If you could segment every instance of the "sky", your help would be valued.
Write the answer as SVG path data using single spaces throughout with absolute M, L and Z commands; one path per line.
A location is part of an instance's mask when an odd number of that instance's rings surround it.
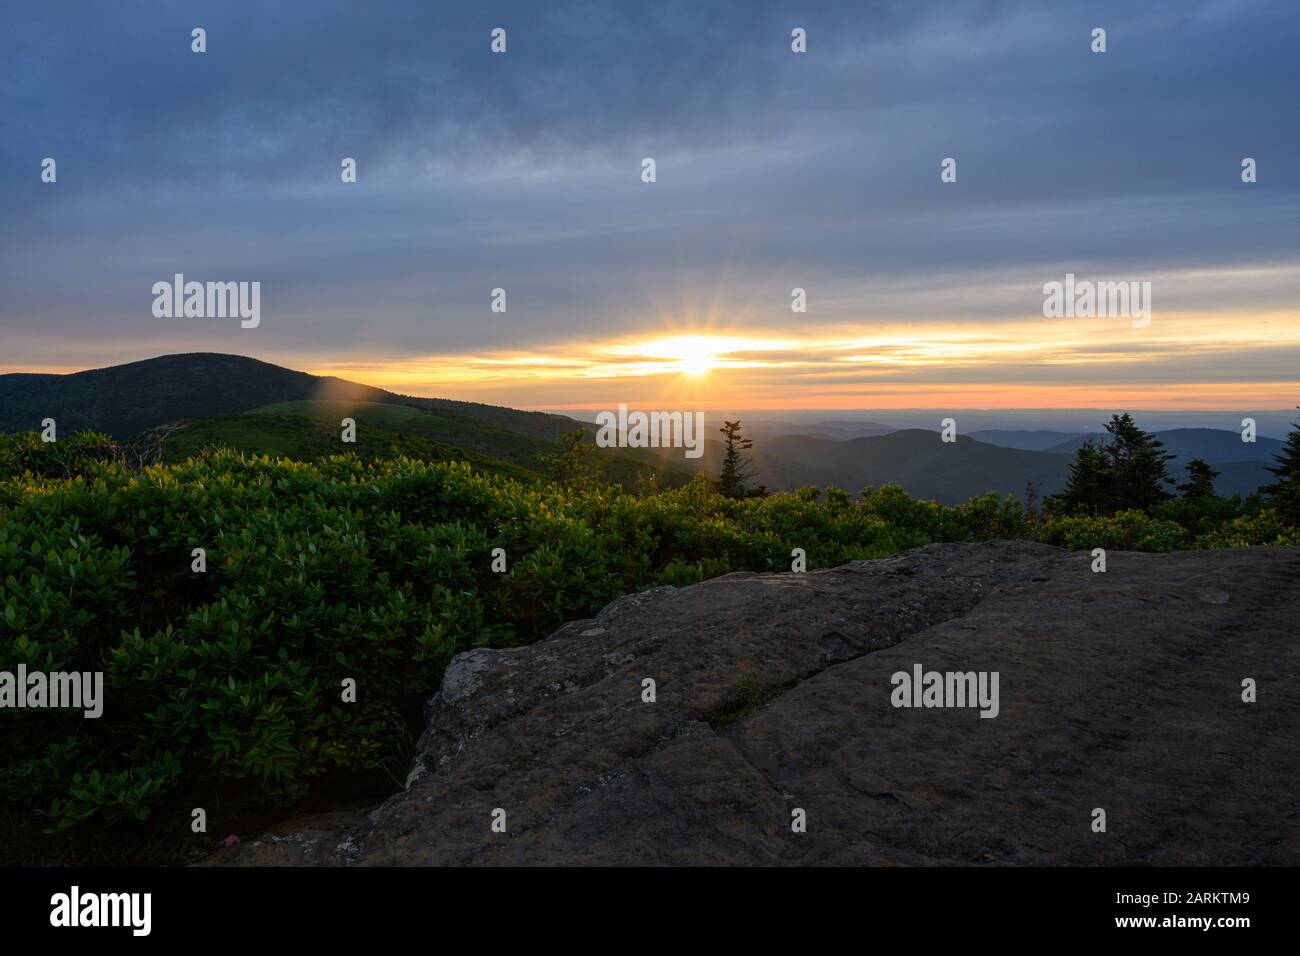
M 0 371 L 68 372 L 176 352 L 223 351 L 408 392 L 531 408 L 718 407 L 759 409 L 1054 408 L 1283 409 L 1300 403 L 1300 12 L 1295 0 L 768 2 L 196 2 L 7 4 L 0 19 Z M 187 280 L 260 282 L 260 321 L 156 317 L 152 287 L 180 272 Z M 1150 283 L 1151 321 L 1140 329 L 1127 317 L 1044 317 L 1044 286 L 1070 274 L 1083 281 Z M 356 159 L 357 182 L 342 182 L 343 158 Z M 191 51 L 193 28 L 206 30 L 206 53 Z M 806 53 L 791 51 L 793 29 L 806 30 Z M 806 312 L 792 312 L 792 289 L 806 290 Z M 1241 182 L 1245 157 L 1255 159 L 1257 182 Z M 56 159 L 56 182 L 41 181 L 44 158 Z M 493 29 L 506 30 L 506 52 L 491 51 Z M 944 159 L 956 160 L 956 182 L 941 181 Z M 1106 29 L 1106 52 L 1092 52 L 1096 27 Z M 505 289 L 506 311 L 491 311 L 495 288 Z M 644 158 L 655 159 L 655 182 L 643 182 Z

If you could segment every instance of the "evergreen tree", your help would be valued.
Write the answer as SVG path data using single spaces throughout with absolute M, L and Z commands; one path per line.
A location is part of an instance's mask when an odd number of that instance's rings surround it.
M 1104 451 L 1091 441 L 1087 441 L 1076 450 L 1075 460 L 1070 466 L 1066 488 L 1062 493 L 1047 499 L 1066 514 L 1099 515 L 1109 513 L 1111 476 L 1109 470 L 1109 460 Z
M 1185 500 L 1194 500 L 1208 498 L 1214 495 L 1213 481 L 1220 473 L 1213 469 L 1202 459 L 1196 458 L 1189 461 L 1187 468 L 1188 473 L 1186 482 L 1177 486 Z
M 1270 497 L 1270 502 L 1276 510 L 1280 518 L 1288 524 L 1300 526 L 1300 421 L 1289 433 L 1281 451 L 1275 457 L 1276 467 L 1270 466 L 1269 470 L 1279 479 L 1260 490 Z
M 724 425 L 719 431 L 724 435 L 726 448 L 718 484 L 718 489 L 721 494 L 734 498 L 745 498 L 750 492 L 745 482 L 753 475 L 748 469 L 749 461 L 740 452 L 752 448 L 753 441 L 742 436 L 742 427 L 740 421 L 724 421 Z
M 1105 450 L 1108 455 L 1111 475 L 1110 511 L 1133 509 L 1149 512 L 1155 505 L 1172 497 L 1168 487 L 1174 485 L 1166 470 L 1166 464 L 1176 456 L 1164 452 L 1164 446 L 1154 435 L 1139 428 L 1128 413 L 1116 415 L 1105 426 L 1112 437 Z
M 1172 497 L 1168 487 L 1174 484 L 1165 466 L 1174 456 L 1164 452 L 1162 443 L 1151 434 L 1140 429 L 1129 414 L 1114 415 L 1105 427 L 1112 439 L 1101 448 L 1089 440 L 1077 450 L 1065 490 L 1051 500 L 1056 509 L 1068 514 L 1109 515 L 1118 511 L 1133 509 L 1149 512 L 1156 505 Z

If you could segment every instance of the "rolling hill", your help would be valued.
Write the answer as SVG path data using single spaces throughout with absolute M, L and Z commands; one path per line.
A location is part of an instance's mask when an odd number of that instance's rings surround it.
M 458 412 L 445 413 L 411 406 L 385 403 L 319 400 L 277 403 L 247 413 L 244 417 L 251 420 L 269 416 L 290 416 L 308 419 L 327 428 L 335 445 L 339 444 L 339 422 L 348 416 L 357 422 L 358 442 L 368 430 L 375 429 L 381 433 L 413 437 L 464 450 L 535 471 L 539 469 L 539 456 L 556 454 L 560 449 L 555 441 L 511 429 L 491 421 L 472 418 Z M 577 427 L 577 423 L 569 423 L 568 432 Z
M 149 427 L 185 419 L 200 419 L 243 412 L 278 403 L 301 401 L 354 401 L 413 406 L 466 422 L 489 423 L 525 435 L 552 439 L 579 426 L 565 416 L 441 399 L 408 396 L 330 376 L 317 376 L 243 356 L 217 353 L 185 353 L 63 375 L 16 373 L 0 375 L 0 433 L 39 429 L 42 418 L 53 417 L 64 434 L 88 428 L 123 439 Z
M 165 461 L 181 461 L 210 446 L 226 446 L 249 453 L 305 460 L 342 453 L 354 453 L 365 459 L 400 454 L 427 460 L 468 462 L 477 469 L 527 481 L 537 480 L 548 472 L 543 457 L 561 454 L 561 443 L 463 416 L 388 403 L 321 400 L 277 403 L 247 412 L 183 422 L 183 428 L 165 441 Z M 654 472 L 661 487 L 674 487 L 689 481 L 689 475 L 669 466 L 639 461 L 622 451 L 598 451 L 594 463 L 604 478 L 631 491 L 640 477 Z M 356 422 L 355 442 L 346 444 L 341 441 L 341 421 L 348 417 Z
M 464 460 L 481 469 L 531 480 L 545 472 L 542 456 L 560 454 L 559 436 L 584 426 L 561 415 L 443 399 L 407 396 L 333 377 L 316 376 L 242 356 L 212 353 L 192 353 L 167 356 L 65 375 L 0 374 L 0 432 L 36 430 L 45 417 L 55 418 L 62 436 L 90 428 L 123 440 L 158 425 L 180 422 L 184 427 L 165 441 L 164 459 L 180 460 L 209 446 L 222 445 L 251 453 L 306 459 L 350 451 L 364 457 L 400 453 L 433 460 Z M 606 478 L 629 489 L 648 467 L 620 451 L 603 451 L 596 457 Z M 353 417 L 358 424 L 356 444 L 342 444 L 339 424 L 343 417 Z M 661 486 L 672 487 L 689 479 L 685 473 L 666 469 L 657 476 Z

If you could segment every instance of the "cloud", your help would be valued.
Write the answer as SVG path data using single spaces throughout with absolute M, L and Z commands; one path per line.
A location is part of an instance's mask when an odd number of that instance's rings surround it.
M 996 334 L 1034 317 L 1042 284 L 1066 273 L 1153 280 L 1165 309 L 1276 313 L 1297 298 L 1300 126 L 1292 122 L 1300 19 L 1291 2 L 855 3 L 850 2 L 354 4 L 32 4 L 10 13 L 0 43 L 6 135 L 0 142 L 0 319 L 14 367 L 47 362 L 71 367 L 140 357 L 139 342 L 164 352 L 206 349 L 378 365 L 419 355 L 478 356 L 718 327 L 788 335 L 817 324 L 846 339 L 880 325 L 966 324 Z M 200 278 L 261 280 L 265 320 L 255 336 L 199 323 L 160 325 L 149 313 L 151 283 L 179 271 Z M 811 311 L 796 320 L 788 310 L 791 287 L 807 288 Z M 1260 183 L 1241 184 L 1238 164 L 1246 154 L 1259 160 Z M 808 28 L 809 54 L 789 53 L 792 26 Z M 58 158 L 59 183 L 39 183 L 39 160 Z M 939 159 L 958 159 L 958 183 L 938 183 Z M 508 314 L 486 311 L 493 287 L 509 290 Z M 489 53 L 489 30 L 508 29 L 509 53 Z M 358 159 L 359 183 L 339 182 L 341 157 Z M 1108 29 L 1108 53 L 1089 52 L 1089 30 Z M 189 52 L 192 27 L 207 29 L 209 53 Z M 658 160 L 658 183 L 639 182 L 644 155 Z

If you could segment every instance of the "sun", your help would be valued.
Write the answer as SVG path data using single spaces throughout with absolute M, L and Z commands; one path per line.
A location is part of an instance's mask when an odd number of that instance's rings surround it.
M 719 352 L 720 341 L 713 337 L 686 335 L 658 340 L 653 346 L 663 357 L 671 360 L 670 368 L 685 376 L 697 378 L 705 375 L 720 365 Z
M 745 366 L 747 360 L 744 355 L 758 341 L 719 335 L 678 334 L 651 339 L 620 342 L 609 347 L 610 354 L 624 360 L 624 368 L 641 375 L 673 375 L 688 379 L 701 379 L 714 373 Z
M 677 363 L 681 373 L 691 377 L 701 377 L 717 366 L 717 356 L 705 348 L 693 346 L 681 354 Z

